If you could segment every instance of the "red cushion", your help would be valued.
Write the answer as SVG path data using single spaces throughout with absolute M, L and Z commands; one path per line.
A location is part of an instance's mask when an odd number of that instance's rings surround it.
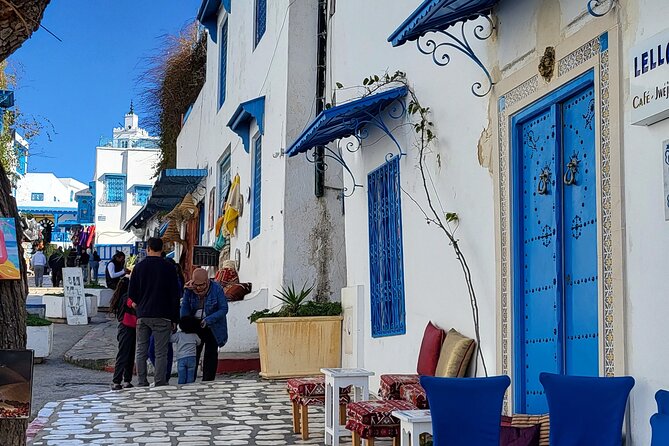
M 396 400 L 401 399 L 400 390 L 403 385 L 410 384 L 419 384 L 419 375 L 391 374 L 385 374 L 380 376 L 380 388 L 379 393 L 381 398 L 385 400 L 391 399 Z
M 418 359 L 417 370 L 417 374 L 424 376 L 434 376 L 439 359 L 441 348 L 446 335 L 445 331 L 437 327 L 430 322 L 429 322 L 425 330 Z

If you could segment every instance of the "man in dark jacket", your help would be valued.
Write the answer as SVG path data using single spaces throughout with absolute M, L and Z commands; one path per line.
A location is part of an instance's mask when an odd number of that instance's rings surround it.
M 132 273 L 129 286 L 128 298 L 134 302 L 137 315 L 137 343 L 136 364 L 138 376 L 138 386 L 148 386 L 147 373 L 147 365 L 149 338 L 153 334 L 155 345 L 155 371 L 154 380 L 155 386 L 166 386 L 167 353 L 172 331 L 176 330 L 176 325 L 179 319 L 179 287 L 176 269 L 160 256 L 164 245 L 160 238 L 150 238 L 147 243 L 147 257 L 135 266 Z
M 52 283 L 54 287 L 59 287 L 62 280 L 62 271 L 65 265 L 65 258 L 64 253 L 60 245 L 55 252 L 49 257 L 48 261 L 48 265 L 51 270 L 52 274 Z

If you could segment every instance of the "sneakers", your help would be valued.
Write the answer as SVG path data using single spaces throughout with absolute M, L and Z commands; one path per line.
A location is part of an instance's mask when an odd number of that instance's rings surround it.
M 113 391 L 122 390 L 123 388 L 121 384 L 117 383 L 112 383 L 111 386 L 111 390 Z
M 131 384 L 133 383 L 128 382 L 124 382 L 122 385 L 123 388 L 126 389 L 132 388 L 135 387 Z
M 149 383 L 147 382 L 143 383 L 139 382 L 137 385 L 137 387 L 149 387 Z

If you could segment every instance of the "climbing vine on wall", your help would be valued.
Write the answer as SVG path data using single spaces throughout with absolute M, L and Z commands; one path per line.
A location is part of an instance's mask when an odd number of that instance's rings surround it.
M 477 355 L 481 362 L 485 376 L 488 376 L 486 361 L 481 348 L 479 305 L 471 269 L 456 234 L 460 221 L 458 213 L 446 211 L 444 207 L 445 203 L 434 184 L 430 170 L 427 164 L 427 156 L 432 153 L 431 146 L 437 138 L 434 124 L 431 119 L 431 109 L 423 105 L 409 83 L 405 73 L 397 70 L 394 74 L 372 75 L 365 78 L 360 86 L 346 87 L 340 83 L 336 83 L 337 89 L 362 88 L 364 92 L 363 97 L 368 96 L 385 87 L 393 85 L 403 85 L 407 87 L 408 95 L 407 108 L 410 124 L 414 130 L 416 135 L 414 147 L 417 151 L 418 168 L 427 206 L 422 205 L 402 187 L 402 192 L 416 205 L 423 215 L 427 224 L 435 227 L 442 232 L 451 247 L 461 267 L 464 280 L 466 284 L 477 346 Z M 475 374 L 476 376 L 478 363 L 475 364 Z M 437 154 L 437 163 L 442 162 Z

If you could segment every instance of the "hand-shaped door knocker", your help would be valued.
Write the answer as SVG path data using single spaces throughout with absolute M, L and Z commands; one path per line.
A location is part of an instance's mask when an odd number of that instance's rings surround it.
M 544 167 L 541 172 L 539 178 L 539 182 L 537 188 L 537 194 L 543 195 L 548 193 L 548 185 L 550 181 L 551 172 L 549 167 Z
M 576 173 L 578 172 L 578 168 L 580 161 L 578 158 L 578 154 L 573 154 L 567 166 L 567 170 L 566 170 L 563 178 L 564 184 L 569 185 L 574 185 L 576 182 Z

